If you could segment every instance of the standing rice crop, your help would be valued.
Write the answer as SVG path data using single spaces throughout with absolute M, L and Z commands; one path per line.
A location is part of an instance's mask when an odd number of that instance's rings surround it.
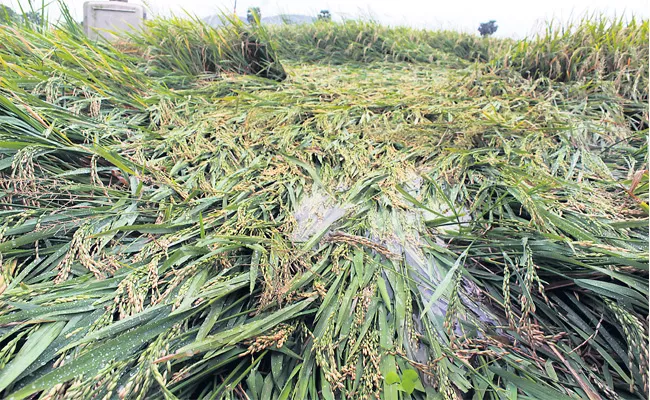
M 544 33 L 539 34 L 535 37 L 517 42 L 492 61 L 495 66 L 512 68 L 520 72 L 526 77 L 536 78 L 545 77 L 562 82 L 591 80 L 596 81 L 612 81 L 617 91 L 623 96 L 631 100 L 647 102 L 648 97 L 649 27 L 647 20 L 602 17 L 594 16 L 586 16 L 575 24 L 549 23 Z

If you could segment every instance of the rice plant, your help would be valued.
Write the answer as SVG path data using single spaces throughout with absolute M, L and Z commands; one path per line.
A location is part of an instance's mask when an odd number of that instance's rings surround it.
M 497 67 L 509 67 L 520 71 L 524 76 L 533 78 L 544 77 L 563 82 L 584 80 L 605 81 L 612 81 L 621 95 L 627 98 L 643 102 L 648 100 L 649 29 L 648 20 L 613 18 L 602 16 L 586 16 L 575 24 L 561 24 L 551 21 L 544 32 L 530 39 L 520 41 L 493 61 Z
M 648 130 L 630 128 L 613 75 L 600 77 L 597 91 L 583 82 L 555 82 L 545 75 L 532 80 L 511 69 L 493 69 L 470 54 L 481 39 L 461 47 L 463 35 L 381 27 L 376 24 L 318 21 L 315 25 L 248 31 L 237 22 L 215 31 L 194 20 L 151 20 L 147 30 L 114 44 L 87 41 L 72 22 L 40 31 L 20 24 L 0 28 L 0 393 L 7 399 L 368 399 L 642 399 L 648 397 Z M 265 66 L 272 76 L 253 72 L 241 48 L 247 34 L 266 46 L 273 61 Z M 626 102 L 647 113 L 647 106 L 632 95 Z M 489 38 L 494 54 L 509 44 Z M 449 62 L 429 61 L 433 48 Z
M 444 62 L 451 58 L 472 61 L 488 61 L 489 40 L 482 40 L 476 36 L 450 31 L 430 31 L 401 27 L 389 28 L 372 21 L 359 21 L 349 20 L 342 23 L 335 23 L 325 20 L 320 20 L 313 24 L 305 25 L 283 25 L 269 28 L 269 33 L 278 43 L 279 52 L 284 59 L 313 62 L 343 63 L 351 60 L 358 61 Z
M 176 17 L 165 20 L 148 21 L 143 31 L 131 36 L 125 45 L 138 48 L 149 61 L 149 69 L 177 70 L 189 75 L 198 75 L 208 73 L 229 72 L 255 74 L 267 78 L 279 80 L 285 79 L 286 75 L 275 54 L 273 49 L 265 36 L 265 31 L 257 25 L 248 28 L 237 18 L 224 16 L 222 29 L 214 29 L 198 19 L 183 19 Z M 249 32 L 252 28 L 256 32 Z

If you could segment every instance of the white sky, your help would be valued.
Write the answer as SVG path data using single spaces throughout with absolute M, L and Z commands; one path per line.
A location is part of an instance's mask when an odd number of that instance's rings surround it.
M 479 23 L 494 19 L 499 27 L 496 36 L 521 38 L 538 29 L 543 21 L 553 18 L 564 20 L 580 16 L 587 12 L 603 12 L 609 15 L 633 15 L 648 19 L 650 12 L 648 0 L 533 0 L 526 1 L 508 0 L 470 0 L 464 1 L 442 0 L 435 1 L 413 0 L 376 0 L 372 1 L 356 0 L 237 0 L 237 15 L 245 16 L 247 7 L 259 6 L 263 16 L 270 16 L 282 13 L 316 15 L 320 9 L 328 9 L 336 20 L 343 18 L 371 17 L 383 23 L 394 25 L 405 25 L 417 27 L 454 29 L 469 32 L 476 32 Z M 157 15 L 183 14 L 184 10 L 202 18 L 217 13 L 221 10 L 233 11 L 234 0 L 129 0 L 133 3 L 146 4 L 150 15 Z M 85 0 L 65 0 L 75 17 L 80 21 L 83 16 L 83 4 Z M 0 3 L 8 5 L 17 10 L 17 1 L 26 4 L 28 0 L 0 0 Z M 56 4 L 52 4 L 50 13 L 51 17 L 57 17 Z M 31 0 L 39 5 L 42 0 Z

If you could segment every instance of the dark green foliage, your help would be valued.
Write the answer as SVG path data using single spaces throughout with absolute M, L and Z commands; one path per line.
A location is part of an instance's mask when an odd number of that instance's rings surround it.
M 15 12 L 12 8 L 4 5 L 0 5 L 0 24 L 4 24 L 19 23 L 23 22 L 40 26 L 42 23 L 42 16 L 40 12 L 32 10 L 33 11 L 27 11 L 23 13 L 19 13 Z
M 4 5 L 0 5 L 0 23 L 7 24 L 16 21 L 18 16 L 12 8 Z
M 321 10 L 317 16 L 318 20 L 327 22 L 331 21 L 331 15 L 329 11 L 330 10 Z
M 481 23 L 478 29 L 479 32 L 481 36 L 486 37 L 484 36 L 489 36 L 497 32 L 498 26 L 495 20 L 490 20 L 489 22 L 485 23 Z
M 261 21 L 261 11 L 259 7 L 251 7 L 247 9 L 247 22 L 252 25 L 257 24 Z

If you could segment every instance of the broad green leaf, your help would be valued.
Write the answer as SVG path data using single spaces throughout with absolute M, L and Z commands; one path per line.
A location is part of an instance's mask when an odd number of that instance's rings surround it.
M 386 384 L 390 385 L 392 384 L 401 382 L 401 380 L 399 376 L 396 371 L 391 371 L 386 374 L 385 379 Z
M 38 358 L 41 354 L 58 336 L 65 325 L 63 321 L 42 324 L 36 331 L 31 334 L 19 352 L 0 372 L 0 391 L 4 390 L 8 386 L 26 369 Z

